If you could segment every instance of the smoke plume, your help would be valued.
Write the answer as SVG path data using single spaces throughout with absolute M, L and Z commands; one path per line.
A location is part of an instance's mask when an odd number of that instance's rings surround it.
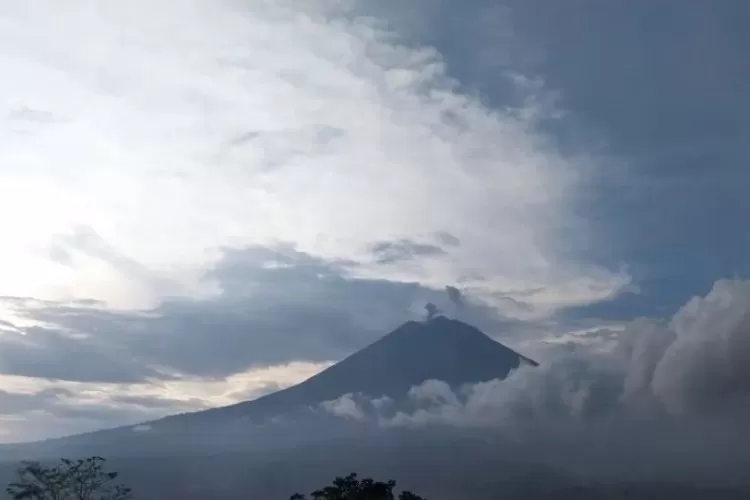
M 454 307 L 454 313 L 456 317 L 460 319 L 463 317 L 465 309 L 465 304 L 463 296 L 460 290 L 456 287 L 448 285 L 445 289 L 447 293 L 450 300 Z
M 425 305 L 426 315 L 426 320 L 429 321 L 433 319 L 441 313 L 440 309 L 434 304 L 432 303 L 428 303 Z

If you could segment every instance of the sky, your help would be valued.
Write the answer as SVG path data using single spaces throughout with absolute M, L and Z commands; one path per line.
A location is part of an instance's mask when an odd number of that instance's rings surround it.
M 544 361 L 559 346 L 598 330 L 630 332 L 640 317 L 669 320 L 696 296 L 706 297 L 720 279 L 734 279 L 739 291 L 750 276 L 750 236 L 744 226 L 750 212 L 748 150 L 750 100 L 743 86 L 750 76 L 745 22 L 750 9 L 742 0 L 635 2 L 476 0 L 472 2 L 185 0 L 176 11 L 171 1 L 30 0 L 0 5 L 0 248 L 0 442 L 29 440 L 118 425 L 245 400 L 296 383 L 384 335 L 405 320 L 419 318 L 427 301 L 451 311 L 446 286 L 456 286 L 471 306 L 468 319 L 498 340 Z

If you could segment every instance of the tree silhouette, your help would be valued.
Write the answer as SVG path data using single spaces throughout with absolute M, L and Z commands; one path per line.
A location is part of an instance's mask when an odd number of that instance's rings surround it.
M 95 456 L 89 458 L 76 460 L 62 459 L 58 465 L 53 467 L 44 467 L 39 462 L 29 461 L 24 461 L 17 472 L 18 480 L 8 485 L 6 492 L 15 500 L 126 500 L 131 498 L 131 489 L 118 484 L 112 484 L 119 474 L 115 472 L 105 472 L 104 467 L 105 459 Z
M 336 477 L 331 485 L 315 491 L 311 493 L 312 500 L 396 500 L 393 490 L 396 484 L 393 480 L 386 482 L 375 481 L 369 478 L 358 479 L 356 472 L 343 477 Z M 427 500 L 409 491 L 404 491 L 398 496 L 398 500 Z M 306 496 L 298 493 L 291 496 L 289 500 L 307 500 Z

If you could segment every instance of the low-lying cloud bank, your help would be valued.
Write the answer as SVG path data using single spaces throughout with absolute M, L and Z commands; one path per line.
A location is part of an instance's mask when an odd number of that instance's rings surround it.
M 750 411 L 750 281 L 719 280 L 705 297 L 694 297 L 668 321 L 638 319 L 621 331 L 598 330 L 576 341 L 568 353 L 541 367 L 522 366 L 504 381 L 494 380 L 454 390 L 443 382 L 431 380 L 410 390 L 408 410 L 398 409 L 390 401 L 349 394 L 323 405 L 324 410 L 347 419 L 371 420 L 386 428 L 445 426 L 498 431 L 502 435 L 535 448 L 548 457 L 565 452 L 579 455 L 575 460 L 559 455 L 571 463 L 581 458 L 580 464 L 590 473 L 600 467 L 623 474 L 646 473 L 659 478 L 667 465 L 672 473 L 710 479 L 739 476 L 742 462 L 750 459 L 747 433 L 742 431 Z

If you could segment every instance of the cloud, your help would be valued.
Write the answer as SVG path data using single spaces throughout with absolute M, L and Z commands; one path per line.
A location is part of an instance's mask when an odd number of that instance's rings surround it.
M 686 412 L 699 410 L 722 411 L 725 405 L 737 405 L 746 410 L 750 407 L 750 395 L 747 390 L 750 379 L 750 281 L 719 281 L 706 297 L 693 299 L 674 316 L 668 328 L 675 333 L 675 340 L 667 349 L 655 368 L 652 383 L 653 391 L 673 412 Z
M 33 394 L 23 393 L 16 393 L 0 390 L 0 415 L 16 414 L 38 409 L 53 405 L 59 398 L 72 396 L 70 392 L 60 388 L 55 389 L 46 389 Z
M 449 285 L 445 287 L 446 292 L 448 295 L 449 299 L 453 306 L 453 312 L 458 318 L 462 317 L 466 309 L 465 301 L 463 295 L 460 290 L 456 287 Z
M 693 298 L 668 321 L 638 319 L 621 328 L 603 327 L 600 341 L 590 342 L 598 334 L 594 329 L 585 333 L 585 341 L 571 340 L 568 352 L 561 351 L 538 367 L 522 366 L 505 380 L 494 380 L 455 388 L 433 379 L 411 389 L 407 400 L 380 410 L 367 399 L 354 400 L 348 411 L 366 415 L 365 421 L 384 430 L 409 430 L 405 435 L 421 436 L 423 448 L 447 435 L 474 436 L 483 443 L 492 443 L 492 458 L 510 457 L 517 468 L 527 464 L 545 464 L 582 482 L 607 483 L 626 481 L 690 484 L 747 484 L 745 465 L 750 458 L 745 426 L 750 413 L 750 379 L 746 370 L 750 360 L 750 330 L 748 326 L 750 281 L 720 280 L 706 296 Z M 480 446 L 467 444 L 466 456 L 480 455 Z
M 73 414 L 72 405 L 49 409 L 46 418 L 34 417 L 42 430 L 44 420 L 51 434 L 57 429 L 88 430 L 181 411 L 237 403 L 297 383 L 377 339 L 406 320 L 422 316 L 414 310 L 429 300 L 445 300 L 444 293 L 415 285 L 350 277 L 353 262 L 329 263 L 284 245 L 274 248 L 252 247 L 240 250 L 226 250 L 223 257 L 205 277 L 220 293 L 203 299 L 175 298 L 150 311 L 111 311 L 98 302 L 78 301 L 65 303 L 6 297 L 0 301 L 13 319 L 0 337 L 0 372 L 12 377 L 0 379 L 0 387 L 31 393 L 44 389 L 61 387 L 74 392 L 108 394 L 83 403 L 79 414 Z M 489 314 L 483 317 L 497 325 L 509 324 Z M 14 423 L 15 436 L 25 435 Z M 40 436 L 32 428 L 28 436 Z M 19 386 L 19 379 L 32 381 Z M 60 425 L 51 423 L 54 418 L 60 419 Z
M 435 380 L 428 380 L 418 386 L 412 388 L 408 393 L 409 397 L 418 402 L 422 401 L 434 404 L 445 404 L 449 405 L 458 403 L 458 400 L 449 385 L 444 382 Z
M 123 357 L 123 350 L 116 340 L 102 337 L 74 337 L 64 329 L 59 329 L 65 321 L 61 321 L 57 328 L 50 329 L 37 327 L 22 328 L 22 334 L 14 333 L 3 335 L 0 339 L 1 350 L 0 355 L 0 373 L 53 379 L 87 381 L 118 382 L 136 382 L 154 378 L 169 378 L 168 374 L 159 372 L 147 366 L 140 360 Z M 93 312 L 91 326 L 95 326 L 94 321 L 106 320 L 106 315 L 101 315 Z M 111 329 L 116 334 L 117 328 L 114 324 Z
M 291 363 L 237 373 L 222 380 L 207 380 L 196 377 L 186 377 L 178 380 L 135 382 L 78 382 L 19 376 L 0 375 L 0 384 L 4 389 L 0 394 L 0 442 L 17 442 L 56 437 L 123 425 L 131 425 L 179 413 L 190 412 L 246 401 L 300 382 L 325 368 L 328 364 Z
M 111 311 L 98 302 L 78 301 L 65 303 L 5 297 L 1 302 L 12 318 L 8 331 L 0 335 L 0 372 L 13 377 L 0 380 L 0 387 L 29 392 L 58 387 L 81 394 L 107 394 L 81 403 L 83 407 L 78 415 L 69 407 L 50 410 L 45 420 L 39 415 L 34 422 L 46 421 L 50 433 L 58 434 L 56 429 L 89 430 L 178 412 L 237 403 L 297 383 L 370 343 L 407 320 L 423 317 L 419 309 L 427 302 L 445 303 L 448 294 L 416 285 L 353 277 L 354 262 L 327 262 L 284 245 L 271 248 L 255 247 L 225 251 L 223 257 L 205 277 L 220 293 L 203 299 L 175 298 L 150 311 Z M 472 309 L 473 318 L 491 331 L 515 336 L 522 324 L 497 317 L 493 310 Z M 21 379 L 31 380 L 30 385 L 18 385 Z M 60 425 L 51 423 L 54 418 L 61 420 Z M 39 436 L 33 428 L 28 435 Z
M 133 423 L 154 418 L 168 412 L 175 412 L 201 408 L 200 404 L 161 397 L 131 396 L 96 397 L 96 393 L 87 391 L 77 392 L 70 388 L 50 386 L 32 391 L 0 391 L 0 441 L 20 441 L 60 436 L 72 432 L 82 432 L 89 431 L 94 427 L 111 427 L 122 424 Z
M 577 343 L 571 352 L 538 367 L 522 366 L 503 381 L 495 380 L 461 388 L 452 388 L 440 381 L 428 381 L 410 391 L 409 398 L 419 406 L 414 412 L 401 412 L 385 423 L 400 425 L 419 425 L 438 423 L 462 426 L 503 427 L 516 428 L 520 425 L 545 426 L 586 422 L 586 426 L 598 422 L 620 423 L 624 420 L 636 423 L 643 417 L 647 421 L 682 421 L 747 417 L 750 413 L 749 385 L 750 347 L 750 281 L 720 280 L 706 296 L 693 298 L 667 322 L 643 319 L 636 320 L 619 330 L 603 329 L 600 344 Z M 587 332 L 588 338 L 598 333 Z
M 410 284 L 358 278 L 352 275 L 357 264 L 348 261 L 327 262 L 284 245 L 270 248 L 260 247 L 226 250 L 221 260 L 204 277 L 219 294 L 204 298 L 174 298 L 151 311 L 113 311 L 94 301 L 57 302 L 5 297 L 0 302 L 13 320 L 8 322 L 8 330 L 0 335 L 0 372 L 15 377 L 0 381 L 1 388 L 18 386 L 19 375 L 33 382 L 21 389 L 32 393 L 41 389 L 60 387 L 80 393 L 98 392 L 109 396 L 86 402 L 79 416 L 58 407 L 38 422 L 46 421 L 51 434 L 62 428 L 80 430 L 133 422 L 136 416 L 161 416 L 190 409 L 227 405 L 257 397 L 300 381 L 370 343 L 407 320 L 424 316 L 420 308 L 429 300 L 439 304 L 447 303 L 447 293 Z M 511 339 L 530 339 L 528 325 L 498 317 L 492 309 L 470 305 L 471 319 L 491 333 L 500 333 Z M 99 406 L 101 417 L 109 416 L 110 421 L 98 420 L 93 416 Z M 66 421 L 60 425 L 49 423 L 54 417 Z
M 321 408 L 334 416 L 357 420 L 363 420 L 365 415 L 353 398 L 353 394 L 345 394 L 335 400 L 327 401 L 321 403 Z
M 442 244 L 449 247 L 459 247 L 461 243 L 459 239 L 455 236 L 447 232 L 440 231 L 435 234 L 436 239 Z
M 383 242 L 377 243 L 372 246 L 372 251 L 376 258 L 377 264 L 392 264 L 401 261 L 406 261 L 414 259 L 416 257 L 433 257 L 445 255 L 446 251 L 442 248 L 434 244 L 413 242 L 407 239 L 403 239 L 396 242 Z
M 560 116 L 541 79 L 520 77 L 512 66 L 501 72 L 509 92 L 492 108 L 453 77 L 442 54 L 375 19 L 334 3 L 187 1 L 177 11 L 167 0 L 129 2 L 127 6 L 75 0 L 62 6 L 48 0 L 0 5 L 0 35 L 7 40 L 0 62 L 14 78 L 0 81 L 1 142 L 0 227 L 5 243 L 0 250 L 0 373 L 117 388 L 191 382 L 208 385 L 271 366 L 322 366 L 373 341 L 430 301 L 444 308 L 446 283 L 456 283 L 471 301 L 470 318 L 491 333 L 519 328 L 520 319 L 548 320 L 559 310 L 615 297 L 631 281 L 627 272 L 589 263 L 581 253 L 596 239 L 576 215 L 594 161 L 589 156 L 558 147 L 546 124 Z M 238 384 L 235 397 L 255 392 Z M 44 417 L 29 423 L 43 428 Z
M 255 367 L 305 360 L 319 362 L 340 358 L 366 345 L 410 317 L 410 308 L 416 300 L 436 293 L 415 285 L 347 277 L 349 263 L 328 263 L 287 247 L 277 249 L 255 248 L 227 251 L 222 259 L 206 277 L 220 290 L 220 294 L 206 299 L 173 299 L 152 310 L 139 312 L 115 311 L 85 305 L 48 302 L 6 301 L 8 307 L 33 325 L 19 328 L 21 333 L 0 336 L 0 369 L 5 373 L 68 380 L 108 382 L 137 382 L 149 380 L 167 380 L 182 376 L 221 378 Z
M 419 284 L 436 289 L 459 280 L 472 295 L 513 315 L 544 316 L 569 305 L 589 304 L 615 295 L 630 280 L 625 273 L 589 264 L 558 237 L 564 226 L 567 241 L 590 245 L 589 233 L 574 213 L 592 162 L 583 155 L 562 153 L 540 122 L 558 114 L 545 100 L 517 97 L 546 94 L 544 87 L 519 77 L 508 81 L 517 88 L 496 110 L 462 91 L 436 50 L 407 44 L 377 21 L 331 4 L 243 3 L 192 0 L 176 12 L 168 1 L 130 1 L 127 7 L 77 0 L 60 8 L 45 0 L 2 6 L 3 32 L 10 48 L 0 55 L 12 78 L 0 86 L 13 127 L 3 130 L 2 173 L 0 213 L 17 214 L 3 222 L 3 232 L 14 235 L 0 252 L 3 294 L 48 299 L 95 298 L 117 308 L 151 308 L 175 295 L 205 296 L 216 291 L 202 286 L 200 276 L 222 256 L 219 249 L 292 242 L 298 250 L 326 261 L 351 260 L 371 265 L 359 269 L 360 276 Z M 411 247 L 412 259 L 386 257 L 387 265 L 372 260 L 371 246 L 392 242 L 400 256 L 410 242 L 427 240 L 441 234 L 451 257 L 437 259 L 436 248 Z M 539 287 L 546 291 L 528 299 L 526 310 L 495 299 L 496 292 Z M 99 240 L 72 238 L 82 227 Z M 30 120 L 22 109 L 50 119 Z

